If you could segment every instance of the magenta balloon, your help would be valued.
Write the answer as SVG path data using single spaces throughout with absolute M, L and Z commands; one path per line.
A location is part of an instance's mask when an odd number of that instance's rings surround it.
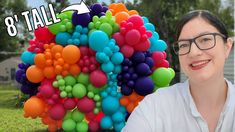
M 131 15 L 127 21 L 128 22 L 134 23 L 133 24 L 134 28 L 136 28 L 141 27 L 144 23 L 142 18 L 140 17 L 142 16 L 136 15 L 132 15 L 132 17 Z
M 124 42 L 124 37 L 120 34 L 122 33 L 117 32 L 119 33 L 115 33 L 112 37 L 114 40 L 115 38 L 116 43 L 120 46 L 124 45 L 125 41 Z
M 92 85 L 96 87 L 100 87 L 104 86 L 107 82 L 107 77 L 105 73 L 100 70 L 96 70 L 94 71 L 90 74 L 89 79 Z
M 163 60 L 160 64 L 159 68 L 160 67 L 170 68 L 169 67 L 169 62 L 167 60 Z
M 76 101 L 73 99 L 69 98 L 65 100 L 63 106 L 64 104 L 64 108 L 67 110 L 71 110 L 75 108 L 76 106 Z
M 92 111 L 93 111 L 93 110 L 95 107 L 95 102 L 91 99 L 85 96 L 86 97 L 81 98 L 83 99 L 78 100 L 77 105 L 78 110 L 84 113 L 88 113 Z
M 63 119 L 63 118 L 65 115 L 66 110 L 65 109 L 62 104 L 56 104 L 49 110 L 49 114 L 51 118 L 55 120 L 59 120 Z
M 138 44 L 134 46 L 134 49 L 138 51 L 147 51 L 150 47 L 150 42 L 147 38 L 147 40 L 143 42 L 141 42 Z
M 155 63 L 156 64 L 160 59 L 161 61 L 164 60 L 164 54 L 162 52 L 156 51 L 152 53 L 152 57 Z
M 133 30 L 128 31 L 125 36 L 125 40 L 128 45 L 134 45 L 138 43 L 140 41 L 141 35 L 139 31 L 135 29 L 131 29 Z
M 131 57 L 133 55 L 134 51 L 133 47 L 132 47 L 128 45 L 123 45 L 125 46 L 122 46 L 120 51 L 121 51 L 122 54 L 123 52 L 124 57 L 127 58 Z
M 39 87 L 39 91 L 42 96 L 46 98 L 50 98 L 55 92 L 55 90 L 52 86 L 52 85 L 47 84 L 43 84 Z

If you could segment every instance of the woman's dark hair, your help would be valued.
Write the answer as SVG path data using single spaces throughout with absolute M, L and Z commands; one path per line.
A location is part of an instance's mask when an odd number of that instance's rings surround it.
M 210 11 L 204 10 L 194 10 L 196 11 L 192 11 L 188 13 L 180 19 L 176 27 L 176 41 L 178 40 L 179 36 L 184 25 L 191 20 L 195 18 L 200 17 L 216 28 L 219 32 L 225 36 L 224 41 L 225 39 L 225 42 L 228 37 L 228 33 L 226 29 L 224 24 L 223 24 L 221 20 L 209 12 Z

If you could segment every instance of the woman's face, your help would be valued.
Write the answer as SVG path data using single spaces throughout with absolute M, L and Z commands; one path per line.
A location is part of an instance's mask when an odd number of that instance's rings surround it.
M 203 82 L 209 79 L 216 77 L 223 77 L 223 72 L 225 60 L 228 56 L 231 48 L 232 46 L 232 40 L 228 39 L 229 41 L 226 43 L 224 42 L 222 37 L 216 34 L 215 39 L 216 44 L 213 48 L 206 50 L 201 50 L 196 46 L 194 42 L 191 45 L 191 49 L 189 53 L 184 55 L 179 56 L 179 59 L 181 68 L 186 75 L 191 81 L 198 82 Z M 206 33 L 219 33 L 219 31 L 213 26 L 203 19 L 199 17 L 198 17 L 191 20 L 183 26 L 178 40 L 187 39 L 191 39 Z

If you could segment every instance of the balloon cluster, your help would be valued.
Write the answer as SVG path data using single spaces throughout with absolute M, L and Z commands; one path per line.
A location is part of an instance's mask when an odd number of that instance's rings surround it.
M 155 30 L 154 25 L 150 23 L 146 17 L 141 17 L 136 10 L 128 10 L 124 4 L 120 3 L 111 4 L 107 7 L 97 3 L 90 6 L 90 13 L 79 14 L 75 11 L 62 12 L 56 16 L 62 21 L 44 28 L 39 27 L 34 33 L 36 37 L 28 43 L 30 43 L 28 50 L 24 52 L 21 56 L 23 63 L 19 64 L 19 68 L 16 74 L 16 79 L 21 85 L 21 92 L 31 95 L 24 105 L 24 117 L 41 118 L 43 123 L 48 126 L 48 131 L 55 131 L 59 129 L 66 131 L 92 131 L 113 130 L 119 132 L 125 125 L 126 120 L 130 114 L 142 99 L 147 95 L 153 93 L 157 88 L 168 86 L 175 74 L 169 65 L 165 51 L 167 47 L 166 43 L 160 39 L 158 34 Z

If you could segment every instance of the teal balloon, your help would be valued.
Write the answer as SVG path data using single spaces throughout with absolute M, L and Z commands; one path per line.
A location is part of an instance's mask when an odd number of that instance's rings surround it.
M 77 123 L 76 128 L 77 132 L 87 132 L 88 130 L 88 124 L 84 121 Z
M 165 41 L 161 40 L 157 40 L 157 49 L 155 50 L 160 51 L 165 51 L 167 49 L 167 45 Z
M 114 123 L 119 122 L 125 121 L 125 117 L 122 112 L 118 111 L 112 115 L 112 118 L 113 122 L 116 122 Z
M 80 41 L 81 45 L 86 45 L 88 42 L 88 36 L 86 34 L 82 34 L 80 37 Z
M 108 63 L 104 63 L 101 65 L 101 69 L 106 73 L 109 73 L 113 71 L 114 69 L 114 65 L 110 60 Z
M 157 68 L 153 73 L 152 78 L 155 84 L 159 87 L 164 87 L 166 86 L 171 82 L 172 78 L 172 74 L 170 70 L 167 69 L 169 68 Z
M 121 123 L 115 123 L 114 125 L 114 129 L 116 132 L 120 132 L 125 125 L 125 123 L 123 122 L 119 122 Z
M 74 86 L 72 90 L 72 95 L 77 98 L 81 98 L 85 96 L 87 92 L 87 91 L 84 85 L 82 84 L 78 84 L 74 85 Z
M 109 37 L 108 36 L 105 32 L 96 30 L 97 31 L 95 31 L 90 34 L 89 41 L 89 46 L 95 51 L 103 51 L 104 48 L 108 46 L 109 41 Z
M 144 22 L 144 24 L 147 23 L 149 23 L 149 21 L 147 17 L 143 16 L 142 17 L 142 18 Z
M 89 84 L 89 74 L 81 73 L 77 76 L 77 82 L 80 83 L 81 83 L 86 86 Z
M 103 111 L 105 115 L 111 115 L 117 111 L 120 105 L 119 104 L 119 100 L 117 98 L 110 96 L 107 97 L 103 99 L 101 104 L 102 108 Z
M 68 40 L 72 38 L 70 34 L 66 32 L 61 32 L 56 35 L 56 39 L 55 39 L 57 44 L 59 44 L 63 46 L 66 46 L 68 44 Z
M 24 51 L 21 56 L 21 59 L 24 63 L 32 65 L 34 64 L 35 53 L 30 52 L 28 51 Z
M 123 53 L 122 55 L 120 52 L 117 52 L 112 55 L 111 60 L 113 63 L 113 64 L 117 65 L 122 63 L 124 59 Z
M 98 62 L 102 63 L 106 63 L 110 61 L 109 57 L 103 52 L 97 52 L 96 54 L 96 58 Z
M 76 80 L 73 76 L 69 75 L 65 77 L 64 80 L 66 85 L 68 85 L 72 86 L 76 84 Z
M 102 118 L 100 122 L 100 125 L 102 129 L 110 129 L 113 125 L 112 119 L 108 116 L 106 116 Z
M 154 25 L 150 23 L 148 23 L 144 24 L 144 25 L 147 31 L 148 30 L 149 30 L 153 32 L 155 31 L 155 29 Z
M 122 70 L 122 69 L 121 65 L 115 65 L 113 72 L 115 74 L 119 74 Z
M 64 131 L 71 131 L 75 130 L 76 126 L 76 122 L 75 121 L 71 119 L 66 119 L 68 120 L 64 120 L 62 124 L 62 127 Z
M 73 120 L 77 122 L 81 122 L 84 118 L 85 117 L 83 113 L 82 113 L 76 109 L 72 112 L 72 116 L 71 114 Z

